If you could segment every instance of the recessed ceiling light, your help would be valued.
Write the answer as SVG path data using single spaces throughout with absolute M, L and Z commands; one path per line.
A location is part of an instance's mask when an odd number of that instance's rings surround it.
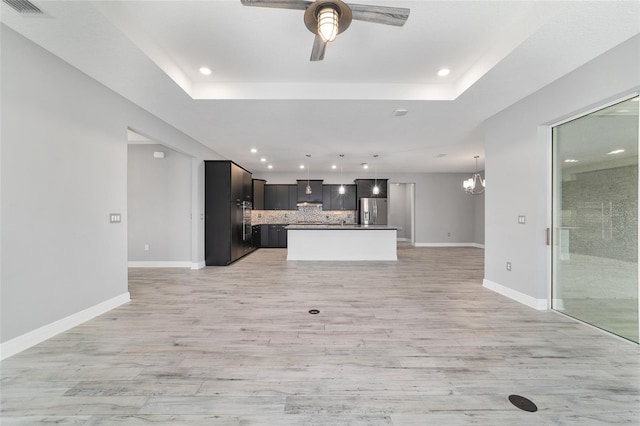
M 266 158 L 264 158 L 264 157 L 259 160 L 262 162 L 266 162 L 267 161 Z
M 304 169 L 306 167 L 302 164 L 298 167 L 300 167 L 300 169 Z
M 273 167 L 274 166 L 270 164 L 266 167 L 268 167 L 268 169 L 272 169 Z
M 438 76 L 442 77 L 446 76 L 450 74 L 450 70 L 447 68 L 441 68 L 437 73 Z
M 250 152 L 255 154 L 256 152 L 257 154 L 257 150 L 256 148 L 252 148 L 250 151 Z
M 396 116 L 405 116 L 408 112 L 408 110 L 406 109 L 397 109 L 393 111 L 393 115 Z
M 616 149 L 618 150 L 614 150 L 607 153 L 608 155 L 617 154 L 625 152 L 625 150 L 623 149 Z
M 361 164 L 363 169 L 368 169 L 368 167 L 369 167 L 367 163 L 363 163 Z
M 199 70 L 201 74 L 206 75 L 211 75 L 212 72 L 210 68 L 206 67 L 201 67 Z
M 579 161 L 575 159 L 565 159 L 564 162 L 567 163 L 576 163 Z

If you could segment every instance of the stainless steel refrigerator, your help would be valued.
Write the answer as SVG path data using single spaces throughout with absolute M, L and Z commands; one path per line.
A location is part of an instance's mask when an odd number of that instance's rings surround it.
M 387 210 L 387 198 L 361 198 L 359 202 L 359 223 L 363 225 L 387 225 L 387 219 L 388 215 Z

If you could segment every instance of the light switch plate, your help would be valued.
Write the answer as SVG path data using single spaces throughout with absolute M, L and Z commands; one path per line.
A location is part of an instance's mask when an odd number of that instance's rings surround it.
M 525 216 L 518 216 L 518 224 L 525 224 Z
M 110 219 L 110 223 L 120 223 L 121 221 L 121 214 L 119 213 L 110 213 L 109 215 Z

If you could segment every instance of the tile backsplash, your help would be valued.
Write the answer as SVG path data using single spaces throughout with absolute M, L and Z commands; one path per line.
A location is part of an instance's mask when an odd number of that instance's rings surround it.
M 310 222 L 318 223 L 337 224 L 343 223 L 350 224 L 355 224 L 356 211 L 324 211 L 321 206 L 301 206 L 296 210 L 252 210 L 252 225 L 265 224 L 290 224 Z

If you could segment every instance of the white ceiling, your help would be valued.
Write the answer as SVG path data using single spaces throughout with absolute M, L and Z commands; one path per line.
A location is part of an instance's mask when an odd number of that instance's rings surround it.
M 482 123 L 489 117 L 640 32 L 640 1 L 621 1 L 367 1 L 361 3 L 411 8 L 410 17 L 403 28 L 357 21 L 328 46 L 324 61 L 308 61 L 314 36 L 303 26 L 303 11 L 242 6 L 239 0 L 157 1 L 32 1 L 46 13 L 44 17 L 23 17 L 2 3 L 2 22 L 210 148 L 254 172 L 263 172 L 270 163 L 276 172 L 296 171 L 309 153 L 314 171 L 328 169 L 344 153 L 344 171 L 355 171 L 362 162 L 371 162 L 376 153 L 379 172 L 469 172 L 475 169 L 474 155 L 481 155 L 481 167 L 484 161 Z M 393 117 L 392 112 L 399 107 L 410 111 L 405 117 Z M 446 78 L 435 75 L 442 66 L 452 70 Z M 208 78 L 197 71 L 203 65 L 214 71 Z

